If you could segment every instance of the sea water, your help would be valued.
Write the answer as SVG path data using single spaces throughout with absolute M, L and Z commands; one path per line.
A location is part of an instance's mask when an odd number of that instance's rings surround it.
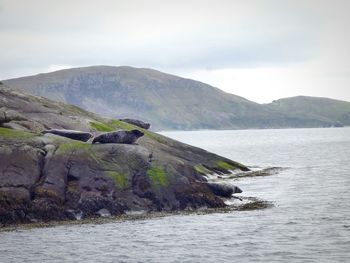
M 246 178 L 230 181 L 243 190 L 242 197 L 256 197 L 273 203 L 272 207 L 260 210 L 240 211 L 199 215 L 179 215 L 143 220 L 117 222 L 102 224 L 64 225 L 55 227 L 28 229 L 0 233 L 0 262 L 196 262 L 349 262 L 350 258 L 350 128 L 327 128 L 322 129 L 298 129 L 176 132 L 163 132 L 162 134 L 192 145 L 200 147 L 248 165 L 255 169 L 270 167 L 283 167 L 280 173 L 271 176 Z

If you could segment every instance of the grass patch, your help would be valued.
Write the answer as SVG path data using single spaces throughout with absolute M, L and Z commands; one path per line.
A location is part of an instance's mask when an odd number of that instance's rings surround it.
M 0 137 L 2 137 L 12 139 L 29 139 L 34 137 L 38 135 L 37 134 L 23 131 L 16 130 L 5 128 L 0 128 Z
M 143 130 L 138 127 L 131 124 L 126 123 L 118 120 L 111 120 L 107 122 L 90 121 L 90 124 L 92 128 L 98 131 L 105 132 L 109 132 L 114 131 L 119 129 L 130 130 L 128 131 L 136 129 Z
M 230 170 L 234 170 L 239 169 L 243 171 L 249 171 L 249 168 L 248 168 L 244 165 L 238 162 L 231 161 L 230 163 L 223 161 L 218 161 L 217 164 L 217 166 L 223 169 Z
M 78 142 L 64 143 L 60 144 L 58 149 L 56 153 L 59 154 L 65 154 L 75 151 L 73 152 L 80 151 L 88 151 L 91 149 L 92 145 L 87 143 L 76 141 Z
M 113 179 L 115 179 L 114 180 L 119 188 L 123 190 L 124 189 L 128 188 L 129 186 L 128 176 L 125 174 L 121 174 L 117 172 L 113 171 L 106 171 L 107 175 Z
M 121 129 L 130 130 L 128 131 L 132 130 L 137 129 L 142 131 L 145 130 L 139 127 L 122 121 L 116 120 L 110 120 L 107 124 L 110 126 L 115 128 L 116 129 Z
M 163 168 L 154 166 L 155 167 L 152 167 L 147 170 L 147 174 L 150 178 L 153 186 L 160 187 L 164 187 L 169 185 L 169 180 L 167 175 Z
M 105 132 L 110 132 L 115 130 L 114 128 L 105 123 L 99 122 L 91 121 L 90 124 L 92 128 L 98 131 Z
M 142 129 L 142 130 L 145 134 L 148 137 L 158 142 L 163 143 L 167 143 L 167 139 L 163 136 L 153 132 L 151 132 L 147 130 Z
M 224 161 L 218 161 L 217 164 L 217 166 L 223 169 L 229 170 L 233 170 L 237 169 L 237 166 L 235 166 L 232 164 L 228 163 Z
M 202 165 L 197 165 L 194 167 L 197 172 L 202 174 L 204 175 L 213 173 L 208 169 L 206 168 Z

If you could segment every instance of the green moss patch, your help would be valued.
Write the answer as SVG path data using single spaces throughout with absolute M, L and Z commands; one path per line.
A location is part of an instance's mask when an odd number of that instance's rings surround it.
M 120 129 L 129 130 L 137 129 L 141 130 L 143 130 L 138 127 L 131 124 L 126 123 L 118 120 L 111 120 L 107 122 L 90 121 L 90 124 L 92 128 L 98 131 L 104 132 L 108 132 Z
M 5 128 L 0 128 L 0 137 L 2 137 L 12 139 L 29 139 L 34 137 L 38 135 L 37 134 L 23 131 L 16 130 Z
M 59 154 L 65 154 L 73 152 L 82 151 L 88 151 L 91 149 L 92 145 L 87 143 L 81 142 L 75 141 L 77 142 L 65 143 L 60 144 L 58 149 L 56 153 Z
M 110 126 L 116 128 L 114 129 L 119 129 L 132 130 L 137 129 L 143 131 L 143 129 L 139 127 L 122 121 L 116 120 L 112 120 L 107 123 Z
M 217 166 L 223 169 L 230 170 L 240 169 L 244 171 L 249 171 L 249 169 L 247 167 L 240 163 L 236 162 L 229 163 L 224 161 L 218 161 L 217 164 Z
M 232 170 L 237 168 L 231 164 L 228 163 L 224 161 L 218 161 L 217 164 L 218 167 L 228 170 Z
M 121 189 L 125 189 L 129 187 L 129 183 L 128 176 L 126 174 L 122 174 L 115 171 L 106 171 L 107 175 L 113 179 L 115 179 L 114 180 L 119 188 Z
M 217 164 L 217 166 L 223 169 L 230 170 L 234 170 L 238 168 L 232 164 L 228 163 L 224 161 L 218 161 Z
M 204 175 L 212 173 L 209 169 L 205 168 L 203 165 L 197 165 L 194 167 L 197 172 L 202 174 Z
M 167 174 L 164 170 L 164 169 L 160 167 L 155 166 L 153 167 L 152 167 L 147 170 L 147 174 L 150 178 L 153 186 L 158 187 L 165 187 L 169 185 L 169 179 Z
M 92 128 L 98 131 L 104 132 L 108 132 L 116 130 L 115 129 L 107 124 L 106 123 L 98 122 L 91 121 L 90 124 Z

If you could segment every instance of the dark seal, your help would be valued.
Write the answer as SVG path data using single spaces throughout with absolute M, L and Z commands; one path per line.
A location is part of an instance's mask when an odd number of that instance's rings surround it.
M 210 189 L 215 195 L 223 197 L 231 197 L 232 194 L 237 193 L 242 193 L 242 191 L 239 187 L 227 184 L 213 183 L 207 183 Z
M 129 118 L 125 119 L 118 119 L 121 121 L 137 126 L 144 129 L 149 129 L 150 127 L 150 123 L 147 123 L 140 120 L 132 119 L 128 119 Z
M 93 136 L 92 134 L 88 132 L 84 132 L 75 130 L 54 129 L 49 129 L 51 130 L 46 130 L 41 133 L 45 134 L 48 133 L 58 135 L 64 137 L 71 138 L 69 139 L 77 140 L 81 141 L 86 142 Z
M 125 130 L 117 130 L 119 131 L 104 133 L 95 137 L 92 142 L 93 143 L 114 143 L 129 144 L 133 144 L 136 140 L 144 135 L 144 133 L 138 130 L 133 130 L 129 131 Z

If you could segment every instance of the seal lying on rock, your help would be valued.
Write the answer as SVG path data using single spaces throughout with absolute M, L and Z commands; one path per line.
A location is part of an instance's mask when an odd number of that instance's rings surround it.
M 83 141 L 86 142 L 93 136 L 92 134 L 88 132 L 84 132 L 75 130 L 54 129 L 49 129 L 51 130 L 46 130 L 42 132 L 44 134 L 49 133 L 65 137 L 75 140 Z
M 119 131 L 104 133 L 94 138 L 92 142 L 93 143 L 99 142 L 100 143 L 114 143 L 131 144 L 135 142 L 136 140 L 144 135 L 144 133 L 138 130 L 133 130 L 129 131 L 125 130 L 117 130 Z
M 147 123 L 140 120 L 132 119 L 119 119 L 119 120 L 127 123 L 132 124 L 141 128 L 145 129 L 149 129 L 150 127 L 150 123 Z
M 215 195 L 223 197 L 232 197 L 230 196 L 234 193 L 242 193 L 242 190 L 238 187 L 233 185 L 216 183 L 207 183 L 210 189 Z

